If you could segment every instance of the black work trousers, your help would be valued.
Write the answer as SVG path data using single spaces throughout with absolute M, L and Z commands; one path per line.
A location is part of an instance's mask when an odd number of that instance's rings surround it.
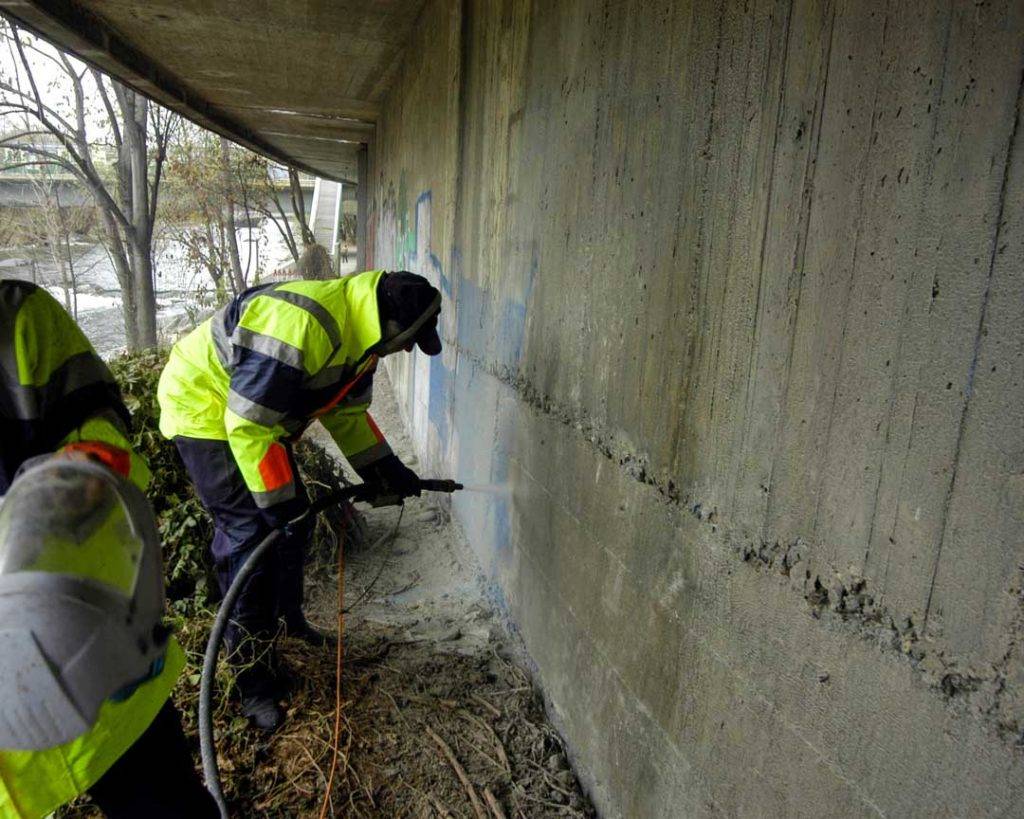
M 243 698 L 277 695 L 273 643 L 281 617 L 289 628 L 297 628 L 303 621 L 303 564 L 312 522 L 306 522 L 278 540 L 246 582 L 234 608 L 225 636 L 231 662 L 235 669 L 239 692 Z M 275 507 L 272 514 L 258 508 L 246 485 L 227 442 L 178 436 L 174 441 L 188 471 L 201 501 L 213 518 L 215 530 L 211 546 L 220 590 L 225 593 L 249 554 L 275 527 L 300 514 L 308 505 L 308 497 L 298 477 L 298 472 L 290 447 L 288 453 L 297 485 L 297 493 L 293 500 Z
M 217 819 L 219 813 L 215 801 L 203 786 L 194 768 L 192 759 L 176 707 L 168 701 L 145 732 L 89 790 L 90 797 L 109 819 Z

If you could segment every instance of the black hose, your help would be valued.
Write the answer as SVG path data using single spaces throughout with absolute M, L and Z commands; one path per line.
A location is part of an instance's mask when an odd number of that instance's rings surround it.
M 230 819 L 220 781 L 214 742 L 211 706 L 217 658 L 230 615 L 246 581 L 256 568 L 263 556 L 287 528 L 294 526 L 336 504 L 348 500 L 371 500 L 373 489 L 364 483 L 344 487 L 328 494 L 310 504 L 302 514 L 268 534 L 253 550 L 242 565 L 224 596 L 214 621 L 207 644 L 202 670 L 198 713 L 201 754 L 206 787 L 216 802 L 222 819 Z M 427 491 L 450 492 L 462 489 L 462 485 L 450 480 L 421 480 L 420 488 Z
M 364 485 L 348 486 L 324 496 L 311 504 L 303 513 L 287 524 L 272 531 L 251 552 L 234 578 L 222 601 L 210 632 L 205 654 L 201 679 L 198 716 L 201 754 L 206 787 L 216 802 L 222 819 L 228 819 L 229 815 L 219 776 L 214 739 L 211 707 L 217 658 L 226 628 L 235 604 L 246 582 L 270 547 L 279 539 L 286 528 L 293 526 L 337 503 L 365 495 L 367 490 Z
M 283 529 L 275 529 L 253 550 L 240 569 L 224 597 L 211 630 L 205 654 L 201 679 L 198 717 L 202 763 L 207 788 L 216 802 L 222 819 L 228 819 L 229 814 L 221 786 L 214 742 L 211 708 L 216 662 L 223 636 L 235 603 L 242 590 L 245 580 L 253 573 L 264 553 L 275 543 L 282 533 Z

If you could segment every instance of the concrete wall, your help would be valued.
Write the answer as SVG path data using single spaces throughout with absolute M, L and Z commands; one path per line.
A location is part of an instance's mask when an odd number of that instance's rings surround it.
M 500 490 L 459 496 L 453 505 L 516 623 L 598 805 L 606 816 L 1019 814 L 1024 803 L 1024 602 L 1024 136 L 1020 134 L 1024 7 L 1018 0 L 889 3 L 794 0 L 532 3 L 510 0 L 430 0 L 421 17 L 371 150 L 370 264 L 419 271 L 443 288 L 445 354 L 389 361 L 425 460 L 436 471 Z

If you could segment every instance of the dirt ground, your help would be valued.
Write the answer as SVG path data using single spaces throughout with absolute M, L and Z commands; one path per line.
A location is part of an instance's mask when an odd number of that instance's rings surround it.
M 516 664 L 510 643 L 484 594 L 472 555 L 461 531 L 426 498 L 408 500 L 404 508 L 370 509 L 365 512 L 371 542 L 386 538 L 377 548 L 346 552 L 345 591 L 345 707 L 352 744 L 343 788 L 335 788 L 334 810 L 337 816 L 550 817 L 594 815 L 572 771 L 559 736 L 550 725 L 526 672 Z M 376 380 L 373 415 L 398 455 L 415 470 L 418 466 L 385 376 Z M 307 609 L 310 619 L 325 628 L 337 623 L 337 572 L 311 575 Z M 332 443 L 322 434 L 316 441 L 335 453 Z
M 333 778 L 336 652 L 285 639 L 279 641 L 281 663 L 292 679 L 286 723 L 268 740 L 249 729 L 232 696 L 231 677 L 221 662 L 214 719 L 223 787 L 234 817 L 469 817 L 475 819 L 594 816 L 594 812 L 579 786 L 558 733 L 550 725 L 527 673 L 514 661 L 517 653 L 484 595 L 465 536 L 428 498 L 408 500 L 404 508 L 364 509 L 369 547 L 344 549 L 344 654 L 337 766 Z M 190 738 L 198 749 L 195 721 L 199 675 L 212 612 L 178 623 L 178 635 L 190 661 L 174 695 Z M 338 572 L 334 561 L 307 567 L 307 616 L 323 630 L 337 630 Z M 414 470 L 418 467 L 384 374 L 377 380 L 372 414 L 396 451 Z M 60 817 L 96 816 L 86 799 L 59 812 Z M 321 431 L 314 440 L 337 455 L 333 442 Z

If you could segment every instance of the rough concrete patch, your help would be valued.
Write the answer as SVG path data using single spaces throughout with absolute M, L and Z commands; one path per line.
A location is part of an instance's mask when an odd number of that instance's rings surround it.
M 720 533 L 743 564 L 789 578 L 791 588 L 806 600 L 811 617 L 841 625 L 884 650 L 901 654 L 921 676 L 923 681 L 957 711 L 982 718 L 1001 740 L 1015 749 L 1024 748 L 1024 706 L 1006 694 L 1010 665 L 1024 629 L 1024 591 L 1016 591 L 1021 611 L 1015 639 L 1000 663 L 981 669 L 971 667 L 965 660 L 944 650 L 934 634 L 923 635 L 921 624 L 879 602 L 865 578 L 852 569 L 843 570 L 814 559 L 812 546 L 800 537 L 789 543 L 774 541 L 755 542 L 736 540 L 727 528 Z M 648 457 L 632 451 L 625 440 L 584 411 L 560 402 L 536 388 L 522 372 L 477 358 L 472 352 L 460 348 L 459 352 L 514 391 L 525 404 L 576 432 L 631 479 L 655 489 L 666 504 L 684 508 L 716 534 L 723 527 L 717 508 L 702 503 L 667 476 L 653 474 Z
M 999 663 L 986 669 L 970 669 L 962 659 L 945 652 L 933 637 L 923 635 L 920 625 L 909 616 L 899 614 L 878 601 L 870 591 L 867 580 L 854 569 L 844 571 L 831 567 L 823 567 L 811 555 L 807 543 L 799 539 L 787 544 L 772 542 L 732 542 L 732 549 L 742 562 L 756 569 L 789 578 L 790 587 L 802 595 L 809 606 L 809 614 L 816 619 L 831 619 L 852 628 L 856 634 L 877 644 L 881 649 L 902 653 L 930 687 L 945 698 L 951 708 L 983 718 L 1002 740 L 1024 748 L 1020 710 L 1003 701 L 1011 656 L 1019 639 L 1020 628 L 1015 629 L 1016 640 Z M 705 521 L 700 503 L 692 508 L 694 516 Z M 1024 594 L 1017 590 L 1018 602 L 1024 619 Z

